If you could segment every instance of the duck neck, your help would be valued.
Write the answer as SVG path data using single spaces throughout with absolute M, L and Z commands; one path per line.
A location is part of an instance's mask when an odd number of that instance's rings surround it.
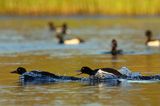
M 58 43 L 60 44 L 64 44 L 64 37 L 61 35 L 57 35 Z
M 148 36 L 146 41 L 145 44 L 147 45 L 148 42 L 152 41 L 152 38 L 149 36 Z
M 147 37 L 147 42 L 151 41 L 153 39 L 151 37 Z
M 59 44 L 64 44 L 64 39 L 62 38 L 59 39 Z
M 117 49 L 117 42 L 112 42 L 112 51 L 116 51 Z
M 117 51 L 117 44 L 113 44 L 112 47 L 111 53 L 112 51 L 112 53 Z

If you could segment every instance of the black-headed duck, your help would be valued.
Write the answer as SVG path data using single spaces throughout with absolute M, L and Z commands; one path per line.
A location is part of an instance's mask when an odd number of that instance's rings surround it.
M 76 45 L 82 43 L 84 43 L 84 40 L 80 38 L 76 37 L 77 38 L 65 39 L 64 38 L 64 37 L 67 33 L 68 35 L 69 30 L 68 29 L 68 25 L 65 23 L 63 23 L 62 26 L 60 33 L 56 33 L 58 34 L 56 36 L 59 41 L 58 42 L 59 44 L 72 45 Z
M 111 43 L 111 54 L 113 55 L 122 54 L 123 51 L 119 49 L 120 50 L 117 50 L 118 44 L 116 39 L 113 39 Z
M 147 38 L 146 42 L 144 43 L 148 46 L 155 47 L 159 47 L 160 45 L 160 40 L 152 39 L 152 31 L 151 30 L 147 30 L 145 33 L 145 35 Z
M 107 75 L 111 75 L 118 78 L 124 76 L 124 75 L 120 73 L 120 72 L 115 69 L 111 68 L 104 68 L 92 69 L 86 66 L 83 67 L 79 70 L 77 71 L 80 72 L 78 75 L 82 74 L 86 74 L 90 76 L 94 76 L 98 77 L 102 78 L 100 77 L 105 77 Z

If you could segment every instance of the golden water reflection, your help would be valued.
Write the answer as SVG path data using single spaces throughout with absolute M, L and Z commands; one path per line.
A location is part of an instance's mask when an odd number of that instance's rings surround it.
M 38 70 L 43 70 L 51 72 L 56 74 L 67 75 L 76 75 L 76 72 L 73 70 L 77 70 L 84 66 L 89 66 L 93 68 L 107 67 L 111 67 L 117 69 L 119 69 L 124 66 L 128 68 L 133 71 L 140 72 L 145 75 L 152 74 L 156 74 L 160 73 L 160 55 L 124 55 L 118 56 L 115 60 L 109 55 L 92 55 L 78 56 L 58 57 L 47 55 L 34 55 L 20 54 L 13 56 L 0 56 L 0 67 L 1 71 L 0 76 L 0 105 L 4 105 L 8 106 L 13 105 L 19 106 L 24 105 L 24 106 L 39 105 L 52 105 L 59 106 L 63 105 L 67 106 L 93 105 L 97 106 L 108 105 L 129 106 L 152 105 L 154 106 L 159 105 L 160 83 L 136 84 L 131 84 L 116 86 L 108 86 L 102 83 L 95 86 L 91 86 L 83 83 L 78 82 L 62 83 L 51 84 L 39 85 L 35 85 L 21 86 L 18 82 L 18 75 L 13 75 L 8 72 L 12 71 L 21 65 L 29 70 L 37 69 Z

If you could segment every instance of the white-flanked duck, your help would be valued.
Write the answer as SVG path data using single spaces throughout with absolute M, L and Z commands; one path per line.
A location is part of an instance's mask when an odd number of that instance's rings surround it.
M 68 26 L 65 22 L 62 26 L 62 28 L 60 32 L 59 33 L 58 32 L 56 36 L 58 40 L 59 45 L 60 44 L 71 45 L 76 45 L 82 43 L 84 43 L 84 39 L 83 41 L 82 39 L 77 37 L 75 38 L 68 39 L 64 39 L 64 37 L 67 33 L 68 35 L 69 30 L 68 32 Z
M 92 77 L 92 76 L 100 78 L 104 79 L 102 78 L 117 78 L 125 76 L 124 75 L 120 73 L 120 72 L 115 69 L 111 68 L 100 68 L 92 70 L 92 69 L 86 66 L 84 67 L 83 67 L 79 70 L 77 71 L 80 72 L 78 75 L 83 74 L 87 74 Z
M 56 27 L 55 28 L 54 23 L 50 22 L 48 23 L 50 30 L 51 31 L 55 31 L 56 33 L 56 38 L 58 39 L 58 43 L 60 44 L 71 45 L 76 45 L 82 43 L 84 43 L 84 40 L 78 37 L 69 39 L 65 39 L 65 35 L 70 33 L 71 32 L 68 28 L 68 25 L 65 23 L 63 23 L 61 27 Z
M 65 81 L 63 82 L 68 81 L 74 81 L 81 80 L 81 78 L 70 76 L 62 76 L 56 75 L 52 73 L 44 71 L 35 70 L 27 72 L 27 71 L 26 69 L 22 67 L 18 67 L 16 70 L 11 72 L 11 73 L 15 73 L 20 75 L 20 81 L 23 82 L 30 82 L 34 81 L 41 82 L 41 81 L 46 82 L 52 82 Z
M 118 54 L 122 54 L 124 52 L 120 49 L 117 49 L 118 45 L 117 40 L 115 39 L 113 39 L 111 43 L 111 53 L 113 56 Z
M 78 75 L 82 74 L 86 74 L 90 76 L 91 78 L 94 77 L 92 78 L 96 77 L 100 79 L 114 79 L 118 78 L 119 80 L 121 79 L 136 81 L 138 80 L 139 82 L 144 81 L 160 81 L 160 75 L 154 75 L 148 76 L 144 76 L 139 73 L 135 72 L 133 74 L 130 70 L 129 72 L 129 69 L 125 68 L 124 67 L 120 69 L 120 71 L 117 70 L 112 68 L 100 68 L 92 70 L 92 69 L 86 66 L 84 67 L 83 67 L 79 70 L 77 71 L 80 72 Z
M 145 35 L 147 38 L 146 42 L 144 43 L 148 46 L 155 47 L 160 47 L 160 40 L 152 39 L 152 31 L 151 30 L 147 30 L 145 33 Z

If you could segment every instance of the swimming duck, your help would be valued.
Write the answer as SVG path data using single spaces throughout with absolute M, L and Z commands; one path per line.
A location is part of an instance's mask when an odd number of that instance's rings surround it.
M 160 45 L 160 40 L 156 40 L 152 39 L 152 31 L 148 30 L 145 32 L 145 36 L 147 37 L 147 41 L 144 43 L 148 46 L 155 47 L 159 47 Z
M 77 37 L 75 38 L 68 39 L 64 39 L 64 37 L 67 33 L 68 35 L 69 30 L 68 32 L 68 25 L 65 23 L 63 23 L 61 30 L 61 32 L 59 29 L 59 33 L 57 33 L 56 37 L 58 38 L 59 42 L 59 44 L 72 45 L 76 45 L 84 42 L 84 40 L 82 40 L 82 39 Z
M 84 40 L 80 38 L 76 37 L 77 38 L 65 39 L 64 40 L 65 35 L 70 33 L 70 30 L 68 30 L 68 25 L 65 23 L 63 23 L 61 27 L 55 27 L 54 23 L 53 22 L 49 22 L 48 24 L 50 31 L 55 31 L 56 33 L 56 38 L 58 39 L 58 43 L 60 44 L 71 45 L 76 45 L 84 42 Z
M 113 39 L 111 43 L 112 49 L 111 48 L 111 53 L 113 56 L 118 54 L 122 54 L 123 51 L 119 49 L 118 51 L 117 48 L 118 44 L 116 39 Z
M 129 71 L 130 75 L 127 75 L 125 71 L 126 71 L 126 69 L 124 70 L 123 68 L 123 73 L 121 70 L 120 72 L 115 69 L 111 68 L 100 68 L 92 70 L 92 69 L 86 66 L 84 67 L 83 67 L 79 70 L 76 72 L 81 72 L 77 75 L 85 74 L 89 75 L 92 79 L 93 76 L 93 78 L 95 77 L 101 79 L 107 78 L 114 79 L 118 78 L 119 79 L 123 79 L 130 80 L 135 81 L 133 80 L 137 81 L 137 80 L 141 81 L 148 80 L 146 81 L 154 80 L 158 80 L 159 82 L 160 78 L 160 75 L 146 76 L 144 76 L 138 73 L 133 73 Z M 127 70 L 128 72 L 128 69 Z
M 81 78 L 79 78 L 71 76 L 62 76 L 56 75 L 52 73 L 44 71 L 34 70 L 29 72 L 28 73 L 26 69 L 22 67 L 18 67 L 16 70 L 11 72 L 11 73 L 15 73 L 21 75 L 20 78 L 20 80 L 24 82 L 29 81 L 34 81 L 32 80 L 40 81 L 53 82 L 63 80 L 67 80 L 65 81 L 70 80 L 74 81 L 78 80 L 81 80 Z
M 118 78 L 124 76 L 123 74 L 122 74 L 118 71 L 112 68 L 100 68 L 92 70 L 92 69 L 86 66 L 84 67 L 83 67 L 79 70 L 77 71 L 80 72 L 78 75 L 83 74 L 88 74 L 90 76 L 94 76 L 100 78 L 104 78 L 108 76 L 112 78 Z
M 55 31 L 56 29 L 56 28 L 53 22 L 48 22 L 48 24 L 50 31 Z

